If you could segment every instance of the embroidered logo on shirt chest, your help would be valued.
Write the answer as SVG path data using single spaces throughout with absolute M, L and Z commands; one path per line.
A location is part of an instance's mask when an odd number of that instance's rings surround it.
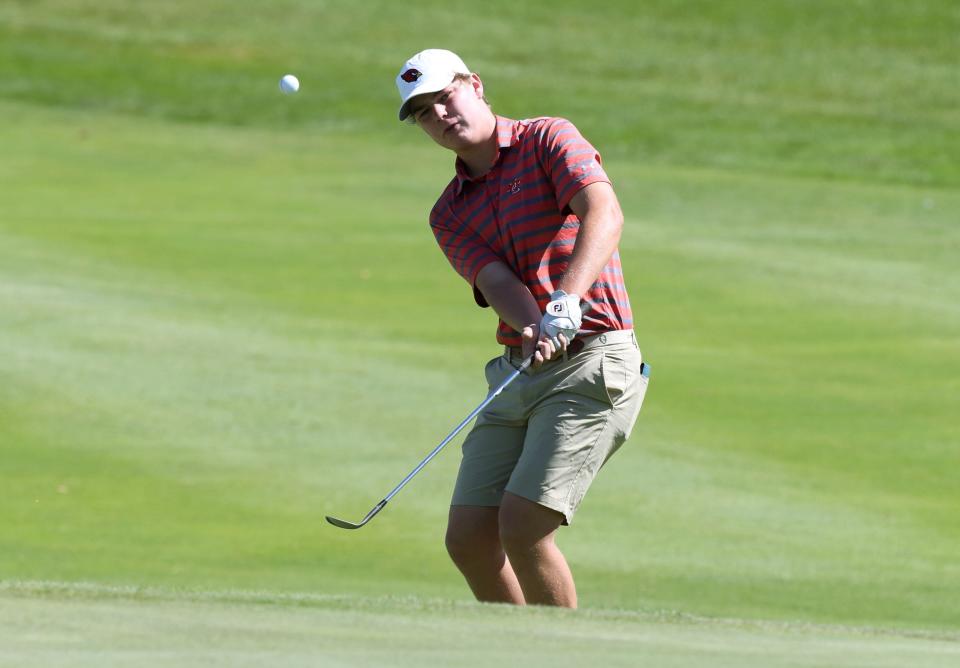
M 510 194 L 516 194 L 520 192 L 520 183 L 521 185 L 520 179 L 515 179 L 509 186 L 509 190 Z

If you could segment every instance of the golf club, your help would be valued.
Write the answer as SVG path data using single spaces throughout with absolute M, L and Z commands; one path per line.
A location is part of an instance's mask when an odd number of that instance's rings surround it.
M 335 526 L 345 529 L 357 529 L 365 525 L 382 510 L 385 505 L 418 473 L 471 421 L 498 395 L 524 371 L 531 365 L 534 358 L 532 354 L 502 382 L 490 392 L 481 404 L 475 409 L 438 445 L 383 499 L 373 507 L 367 515 L 358 523 L 352 523 L 327 515 L 326 520 Z

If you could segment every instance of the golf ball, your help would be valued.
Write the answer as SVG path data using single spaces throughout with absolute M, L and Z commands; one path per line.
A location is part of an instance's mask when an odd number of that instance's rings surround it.
M 297 92 L 300 86 L 298 78 L 291 74 L 286 74 L 280 79 L 279 86 L 281 90 L 284 94 L 292 94 Z

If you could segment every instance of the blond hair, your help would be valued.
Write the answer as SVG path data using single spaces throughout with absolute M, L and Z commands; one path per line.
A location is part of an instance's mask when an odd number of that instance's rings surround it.
M 469 82 L 472 78 L 472 74 L 466 73 L 455 73 L 453 81 L 463 83 Z M 484 95 L 482 98 L 489 108 L 491 106 L 489 102 Z

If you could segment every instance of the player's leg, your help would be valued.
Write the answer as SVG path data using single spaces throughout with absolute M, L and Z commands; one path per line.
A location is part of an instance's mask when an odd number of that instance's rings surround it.
M 479 601 L 523 604 L 525 600 L 516 576 L 500 542 L 497 507 L 486 507 L 453 505 L 450 509 L 446 541 L 447 551 Z
M 560 525 L 570 523 L 585 494 L 601 467 L 627 438 L 639 411 L 648 382 L 641 372 L 639 351 L 631 340 L 582 351 L 568 361 L 546 365 L 531 376 L 528 391 L 539 398 L 529 417 L 522 453 L 507 485 L 499 516 L 501 542 L 517 576 L 527 602 L 569 606 L 575 606 L 577 601 L 575 585 L 569 568 L 555 541 L 556 530 Z
M 564 520 L 563 514 L 506 491 L 499 510 L 500 539 L 522 590 L 525 601 L 529 604 L 550 605 L 577 608 L 577 596 L 573 577 L 565 559 L 555 542 L 555 533 Z
M 498 518 L 498 509 L 507 483 L 521 453 L 526 430 L 522 404 L 516 391 L 527 379 L 522 376 L 480 414 L 475 425 L 462 444 L 463 456 L 453 494 L 445 542 L 448 553 L 478 599 L 484 601 L 524 603 L 523 595 L 500 541 Z M 485 370 L 488 386 L 494 387 L 515 369 L 501 357 L 490 361 Z

